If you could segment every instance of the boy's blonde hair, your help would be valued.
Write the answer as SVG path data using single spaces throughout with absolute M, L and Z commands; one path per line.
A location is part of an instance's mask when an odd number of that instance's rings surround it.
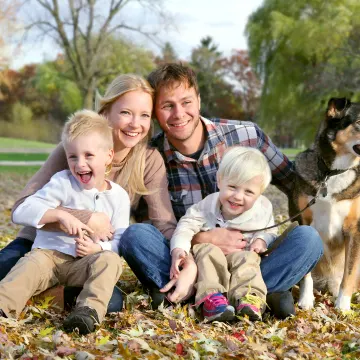
M 147 195 L 149 192 L 144 183 L 145 172 L 146 152 L 149 140 L 151 139 L 153 132 L 153 123 L 151 120 L 151 126 L 147 135 L 137 144 L 131 149 L 125 160 L 125 164 L 120 171 L 115 174 L 114 181 L 124 188 L 128 193 L 132 204 L 134 203 L 136 195 Z M 126 93 L 133 91 L 142 91 L 149 94 L 154 101 L 154 91 L 146 79 L 136 74 L 121 74 L 114 79 L 106 89 L 104 96 L 102 96 L 98 93 L 96 94 L 95 105 L 95 109 L 99 114 L 106 115 L 114 102 L 120 97 Z
M 64 145 L 75 140 L 77 137 L 89 134 L 90 133 L 95 133 L 100 136 L 103 140 L 103 144 L 105 149 L 113 149 L 113 143 L 112 128 L 108 124 L 108 120 L 103 116 L 93 111 L 84 109 L 76 112 L 70 116 L 68 120 L 65 124 L 62 133 L 61 139 Z
M 220 163 L 217 175 L 220 180 L 225 179 L 237 185 L 243 184 L 256 176 L 261 175 L 263 180 L 261 190 L 262 193 L 269 184 L 271 180 L 271 171 L 266 158 L 260 151 L 254 148 L 238 146 L 234 146 L 229 148 L 225 153 Z

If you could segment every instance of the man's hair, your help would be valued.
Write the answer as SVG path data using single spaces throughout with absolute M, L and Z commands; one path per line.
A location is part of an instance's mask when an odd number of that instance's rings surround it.
M 148 75 L 148 80 L 150 84 L 155 91 L 155 94 L 158 94 L 160 88 L 164 87 L 168 89 L 173 87 L 178 84 L 183 84 L 189 88 L 193 88 L 198 96 L 199 94 L 199 89 L 195 72 L 188 66 L 186 66 L 181 63 L 167 63 L 160 66 Z
M 65 145 L 70 142 L 74 141 L 77 137 L 90 134 L 88 133 L 95 133 L 100 136 L 103 140 L 104 148 L 109 149 L 113 149 L 113 143 L 112 128 L 108 124 L 108 120 L 103 116 L 93 111 L 84 109 L 76 112 L 68 118 L 68 120 L 65 124 L 62 133 L 61 140 Z
M 239 146 L 235 146 L 229 148 L 225 153 L 220 163 L 219 168 L 217 173 L 219 178 L 228 180 L 238 185 L 242 184 L 259 175 L 262 176 L 263 181 L 261 191 L 262 193 L 267 187 L 271 180 L 271 171 L 266 158 L 260 151 L 254 148 Z

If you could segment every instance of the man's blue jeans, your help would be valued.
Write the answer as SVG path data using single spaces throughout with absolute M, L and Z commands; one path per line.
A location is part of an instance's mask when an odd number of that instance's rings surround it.
M 288 234 L 288 235 L 283 241 L 269 256 L 262 258 L 261 265 L 261 271 L 269 293 L 284 291 L 288 290 L 302 279 L 307 273 L 311 271 L 323 254 L 323 248 L 322 241 L 316 230 L 309 226 L 298 226 Z M 171 258 L 169 248 L 169 243 L 157 229 L 151 225 L 147 224 L 134 224 L 127 229 L 122 236 L 120 244 L 120 253 L 124 258 L 143 285 L 149 288 L 155 287 L 160 289 L 170 281 L 169 274 L 171 263 Z

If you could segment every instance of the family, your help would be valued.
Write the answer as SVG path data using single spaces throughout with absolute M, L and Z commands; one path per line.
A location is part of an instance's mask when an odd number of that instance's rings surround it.
M 195 293 L 195 304 L 209 322 L 231 320 L 237 315 L 246 315 L 252 320 L 260 320 L 266 307 L 279 319 L 296 313 L 291 290 L 316 264 L 323 253 L 322 242 L 317 232 L 309 226 L 296 226 L 269 255 L 260 258 L 259 254 L 270 248 L 277 236 L 276 228 L 260 230 L 274 225 L 271 202 L 261 194 L 271 182 L 286 193 L 290 193 L 294 183 L 293 165 L 276 147 L 255 123 L 220 119 L 208 120 L 200 115 L 201 101 L 196 76 L 191 68 L 182 64 L 171 63 L 159 66 L 146 79 L 132 74 L 120 75 L 109 85 L 104 95 L 97 98 L 96 111 L 82 110 L 72 115 L 64 126 L 62 140 L 39 171 L 29 181 L 13 207 L 12 218 L 15 223 L 24 225 L 17 238 L 0 251 L 0 316 L 17 317 L 30 297 L 58 284 L 65 285 L 65 295 L 77 296 L 75 306 L 64 322 L 65 331 L 78 330 L 82 335 L 92 332 L 108 312 L 122 311 L 122 293 L 115 285 L 121 274 L 120 254 L 152 297 L 152 306 L 155 310 L 163 301 L 182 302 Z M 152 138 L 153 116 L 163 131 Z M 130 213 L 138 221 L 129 226 Z

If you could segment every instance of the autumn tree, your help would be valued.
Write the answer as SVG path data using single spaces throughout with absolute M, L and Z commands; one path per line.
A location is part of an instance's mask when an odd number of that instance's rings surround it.
M 19 1 L 15 0 L 0 0 L 0 69 L 3 69 L 8 64 L 9 60 L 9 51 L 8 47 L 11 38 L 16 29 L 17 19 L 17 10 L 19 6 Z
M 224 76 L 224 70 L 222 65 L 223 59 L 222 53 L 218 49 L 218 47 L 210 36 L 202 38 L 199 46 L 193 49 L 190 64 L 194 69 L 197 74 L 197 78 L 201 97 L 201 111 L 204 116 L 213 117 L 219 117 L 241 119 L 243 115 L 241 100 L 237 95 L 233 85 L 227 82 Z
M 224 58 L 222 62 L 222 66 L 226 75 L 235 86 L 235 91 L 241 95 L 242 103 L 246 118 L 254 118 L 257 111 L 261 90 L 261 83 L 251 66 L 248 51 L 244 50 L 233 50 L 229 58 Z
M 309 0 L 286 1 L 282 0 L 265 0 L 262 6 L 252 14 L 247 25 L 247 33 L 251 60 L 263 84 L 259 117 L 263 127 L 275 134 L 284 136 L 291 134 L 308 141 L 312 140 L 325 108 L 328 98 L 337 95 L 358 98 L 360 93 L 359 60 L 358 52 L 359 36 L 359 18 L 360 2 L 351 0 L 331 0 L 327 1 Z
M 141 23 L 146 25 L 145 15 L 149 14 L 156 17 L 158 21 L 163 23 L 168 18 L 164 14 L 164 0 L 110 0 L 106 1 L 94 0 L 70 0 L 66 1 L 52 0 L 30 0 L 28 6 L 32 6 L 32 13 L 41 14 L 39 18 L 32 19 L 27 29 L 35 31 L 42 36 L 51 37 L 62 49 L 67 60 L 71 65 L 71 71 L 83 95 L 85 107 L 92 108 L 94 91 L 100 79 L 107 76 L 114 76 L 118 70 L 101 66 L 105 59 L 112 54 L 113 49 L 110 39 L 121 32 L 128 31 L 141 34 L 149 39 L 155 39 L 156 31 L 143 25 L 136 25 L 131 17 L 126 17 L 130 5 L 138 5 L 137 12 L 145 12 L 141 19 Z M 135 63 L 140 59 L 131 59 Z

